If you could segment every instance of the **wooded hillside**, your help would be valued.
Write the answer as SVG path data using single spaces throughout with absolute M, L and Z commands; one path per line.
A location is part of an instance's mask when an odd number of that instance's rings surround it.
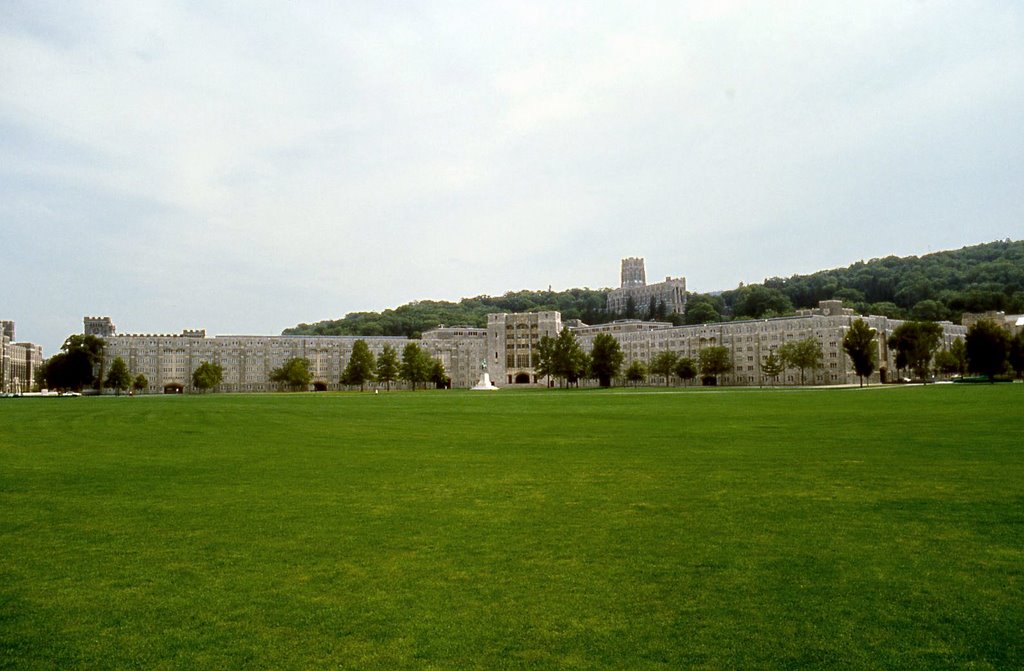
M 685 318 L 674 317 L 680 323 L 698 323 L 727 319 L 758 318 L 791 314 L 795 309 L 814 307 L 822 300 L 839 299 L 860 313 L 905 318 L 958 321 L 963 312 L 1001 311 L 1024 314 L 1024 241 L 1005 240 L 920 256 L 890 257 L 860 261 L 845 268 L 825 270 L 808 275 L 768 278 L 763 284 L 742 286 L 719 295 L 691 294 Z M 456 302 L 438 301 L 418 301 L 381 312 L 352 312 L 343 318 L 298 325 L 282 333 L 300 335 L 393 335 L 416 336 L 441 324 L 485 327 L 487 313 L 559 310 L 565 320 L 576 318 L 591 324 L 622 317 L 605 312 L 607 289 L 582 288 L 558 292 L 527 290 L 507 293 L 501 297 L 477 296 Z

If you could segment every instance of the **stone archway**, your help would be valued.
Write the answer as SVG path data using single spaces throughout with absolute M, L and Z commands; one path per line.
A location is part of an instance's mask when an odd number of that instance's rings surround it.
M 524 372 L 516 374 L 514 380 L 515 384 L 528 384 L 531 382 L 531 378 L 529 374 Z

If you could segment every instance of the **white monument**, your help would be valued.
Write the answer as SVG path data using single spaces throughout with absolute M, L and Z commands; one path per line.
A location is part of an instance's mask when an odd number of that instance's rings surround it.
M 486 359 L 481 361 L 481 374 L 479 382 L 473 387 L 470 389 L 475 391 L 490 390 L 498 390 L 499 388 L 492 383 L 489 377 L 489 374 L 487 370 L 487 364 Z

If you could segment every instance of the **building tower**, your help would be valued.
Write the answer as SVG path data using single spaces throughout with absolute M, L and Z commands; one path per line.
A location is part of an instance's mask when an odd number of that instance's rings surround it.
M 113 336 L 116 332 L 116 328 L 110 317 L 90 317 L 88 316 L 83 318 L 84 326 L 83 333 L 86 335 L 92 335 L 100 337 L 108 337 Z
M 622 258 L 621 267 L 621 287 L 625 288 L 646 286 L 644 259 L 636 257 Z

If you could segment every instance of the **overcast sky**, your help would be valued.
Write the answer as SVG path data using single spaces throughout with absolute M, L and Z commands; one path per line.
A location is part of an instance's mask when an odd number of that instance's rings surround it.
M 1024 234 L 1024 2 L 1007 1 L 620 2 L 149 2 L 3 0 L 0 5 L 0 319 L 15 319 L 18 339 L 42 343 L 49 357 L 87 315 L 110 315 L 121 332 L 176 332 L 206 327 L 208 334 L 274 334 L 289 326 L 426 299 L 450 299 L 524 289 L 618 286 L 621 257 L 645 256 L 648 281 L 684 275 L 692 291 L 708 291 L 885 256 L 922 254 Z

